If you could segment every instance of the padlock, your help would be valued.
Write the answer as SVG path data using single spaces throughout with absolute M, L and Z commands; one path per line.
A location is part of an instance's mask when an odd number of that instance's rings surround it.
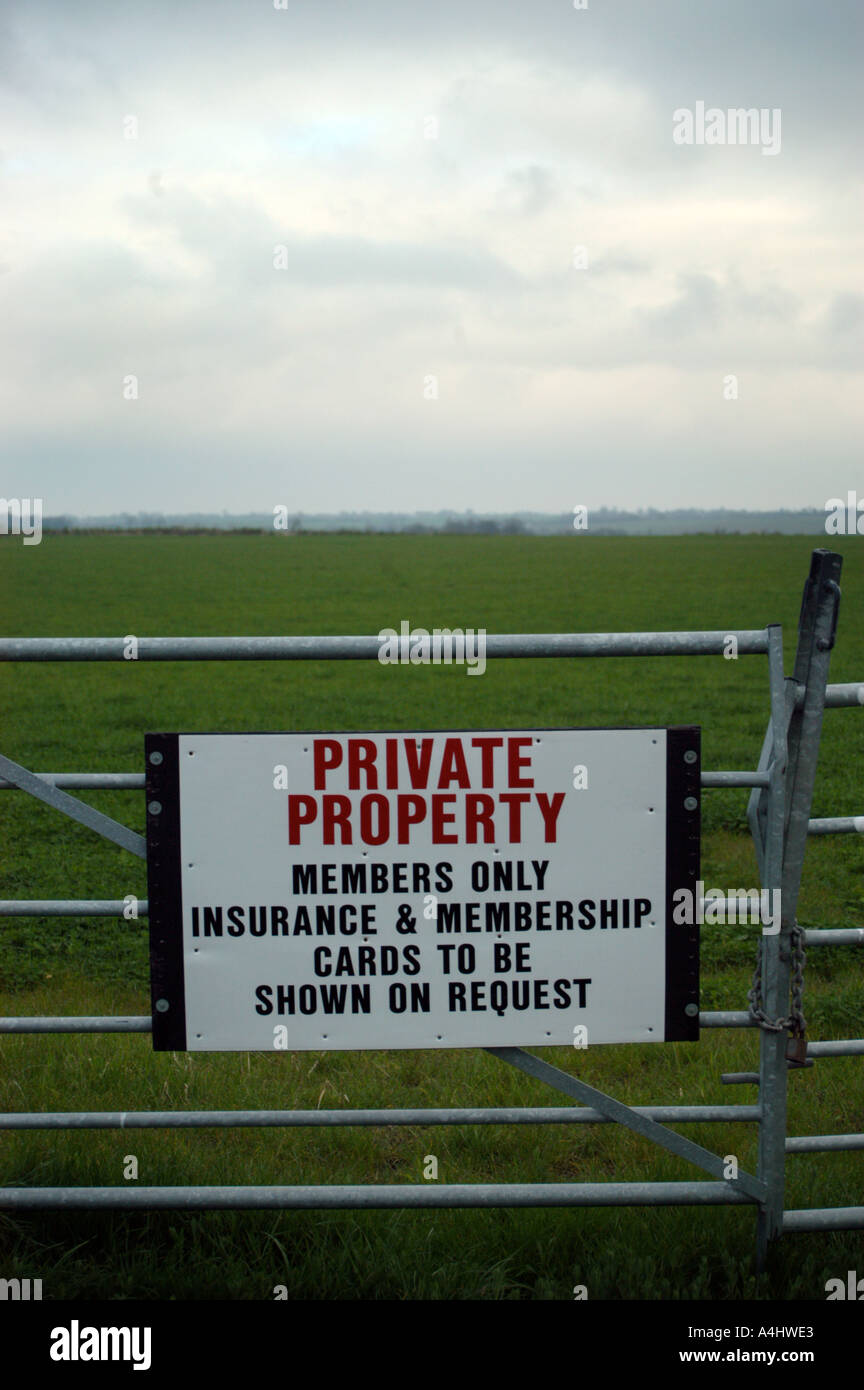
M 801 1067 L 812 1065 L 812 1061 L 808 1062 L 807 1055 L 807 1037 L 803 1034 L 791 1034 L 787 1042 L 785 1056 L 787 1061 L 791 1066 Z

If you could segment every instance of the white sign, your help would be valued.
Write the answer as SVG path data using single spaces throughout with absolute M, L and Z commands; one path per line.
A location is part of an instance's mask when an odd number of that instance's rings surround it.
M 698 929 L 671 925 L 671 892 L 694 884 L 698 873 L 698 729 L 471 730 L 462 732 L 148 735 L 148 853 L 155 1047 L 198 1051 L 430 1048 L 532 1044 L 575 1046 L 698 1036 Z

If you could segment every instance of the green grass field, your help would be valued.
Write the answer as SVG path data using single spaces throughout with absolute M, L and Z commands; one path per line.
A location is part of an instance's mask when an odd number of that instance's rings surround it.
M 401 623 L 519 632 L 758 627 L 783 623 L 788 674 L 812 541 L 805 537 L 562 538 L 229 535 L 46 536 L 38 548 L 0 542 L 3 626 L 7 636 L 373 633 Z M 116 1214 L 0 1214 L 0 1276 L 42 1278 L 44 1298 L 267 1299 L 283 1284 L 293 1299 L 566 1299 L 583 1283 L 590 1299 L 824 1298 L 825 1280 L 864 1266 L 863 1233 L 789 1236 L 763 1281 L 750 1273 L 755 1217 L 752 1209 L 668 1209 Z M 0 668 L 0 749 L 33 770 L 142 771 L 146 730 L 382 729 L 700 723 L 705 769 L 754 767 L 768 716 L 767 660 L 698 658 L 490 662 L 481 680 L 447 667 L 386 668 L 372 662 L 20 664 Z M 686 1179 L 705 1175 L 615 1126 L 3 1133 L 0 1184 L 122 1186 L 126 1155 L 138 1157 L 138 1184 L 422 1182 L 425 1155 L 435 1154 L 442 1183 Z M 3 1036 L 0 1102 L 4 1111 L 554 1105 L 564 1100 L 480 1051 L 154 1055 L 147 1036 Z M 49 918 L 0 920 L 0 1014 L 148 1013 L 146 923 Z M 144 863 L 19 793 L 0 792 L 2 898 L 146 896 Z M 710 1031 L 697 1043 L 537 1051 L 629 1104 L 753 1103 L 754 1088 L 721 1086 L 720 1072 L 752 1069 L 759 1044 L 754 1033 Z M 809 842 L 798 920 L 811 925 L 861 926 L 864 892 L 860 842 L 848 835 Z M 830 1059 L 790 1078 L 790 1134 L 864 1131 L 862 1060 Z M 804 1007 L 812 1038 L 861 1036 L 864 955 L 849 948 L 809 952 Z M 853 708 L 826 715 L 813 815 L 864 813 L 864 715 Z M 709 888 L 757 884 L 742 790 L 705 792 L 701 875 Z M 745 1008 L 759 927 L 703 928 L 702 1008 Z M 854 1205 L 864 1201 L 864 1154 L 790 1156 L 786 1207 Z M 864 547 L 854 538 L 835 543 L 844 555 L 843 593 L 831 681 L 864 678 Z M 682 1132 L 754 1171 L 755 1126 L 688 1125 Z M 143 833 L 143 793 L 78 794 Z

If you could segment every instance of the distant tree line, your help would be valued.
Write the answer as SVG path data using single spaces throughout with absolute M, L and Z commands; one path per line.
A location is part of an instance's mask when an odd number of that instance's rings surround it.
M 496 515 L 449 511 L 404 513 L 344 512 L 333 514 L 289 513 L 281 526 L 275 527 L 273 513 L 203 514 L 122 513 L 97 517 L 62 515 L 42 518 L 42 531 L 75 533 L 105 531 L 135 534 L 154 532 L 183 535 L 222 532 L 241 534 L 269 533 L 282 538 L 311 533 L 375 534 L 382 533 L 465 535 L 573 535 L 575 539 L 587 535 L 737 534 L 756 533 L 825 535 L 826 512 L 818 509 L 755 511 L 723 509 L 644 509 L 628 511 L 606 508 L 588 509 L 587 526 L 574 530 L 572 513 L 548 513 L 522 512 Z

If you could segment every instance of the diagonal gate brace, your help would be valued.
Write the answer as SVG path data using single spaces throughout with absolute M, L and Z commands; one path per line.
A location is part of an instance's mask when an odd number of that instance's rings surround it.
M 520 1048 L 485 1048 L 490 1054 L 579 1101 L 589 1104 L 613 1121 L 621 1124 L 675 1154 L 688 1160 L 743 1193 L 752 1200 L 761 1204 L 767 1195 L 766 1185 L 750 1175 L 739 1172 L 737 1179 L 725 1179 L 723 1158 L 592 1087 Z
M 65 792 L 9 759 L 0 754 L 0 776 L 20 789 L 25 791 L 102 836 L 141 858 L 146 858 L 146 838 L 108 816 Z

